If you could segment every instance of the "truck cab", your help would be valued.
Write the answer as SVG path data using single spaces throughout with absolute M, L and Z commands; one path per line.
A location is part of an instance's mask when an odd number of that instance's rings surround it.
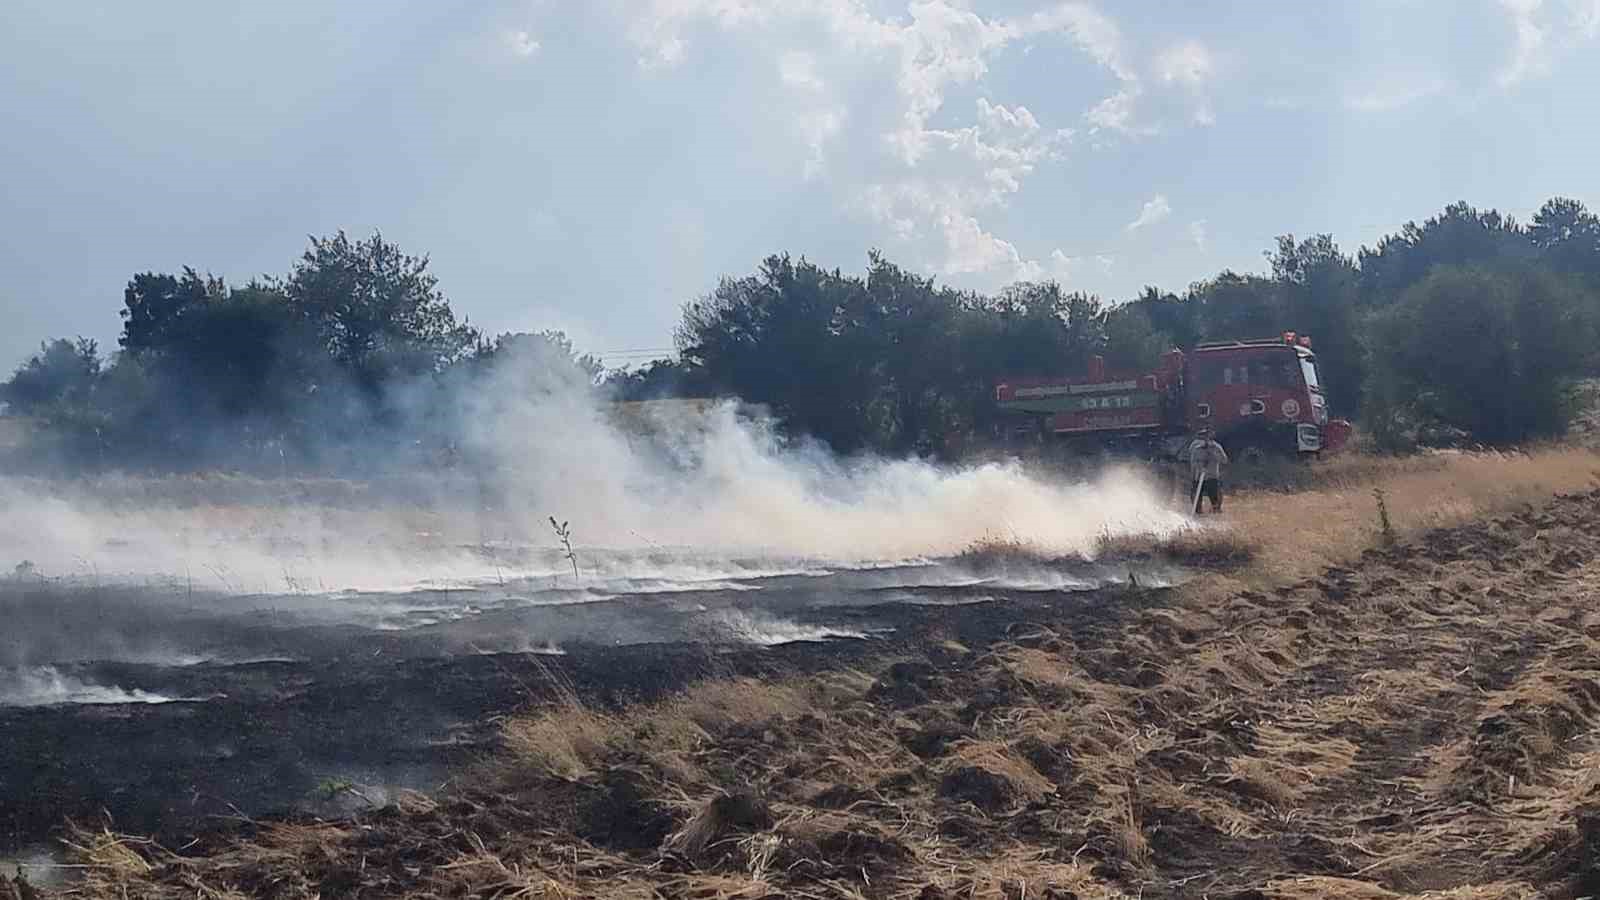
M 1211 427 L 1219 440 L 1233 455 L 1245 457 L 1267 453 L 1315 454 L 1330 448 L 1326 402 L 1309 338 L 1287 331 L 1281 339 L 1201 343 L 1186 357 L 1184 379 L 1186 390 L 1185 426 L 1190 433 L 1203 427 Z

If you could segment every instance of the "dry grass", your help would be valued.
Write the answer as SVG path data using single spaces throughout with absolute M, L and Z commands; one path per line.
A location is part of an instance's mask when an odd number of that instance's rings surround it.
M 594 765 L 605 755 L 608 745 L 619 737 L 621 725 L 615 720 L 574 703 L 522 718 L 511 719 L 502 726 L 502 737 L 510 759 L 505 764 L 519 770 L 527 769 L 542 775 L 575 780 L 592 774 Z
M 1436 528 L 1457 525 L 1548 500 L 1552 495 L 1591 488 L 1600 483 L 1600 452 L 1583 447 L 1556 445 L 1520 452 L 1437 452 L 1401 458 L 1351 453 L 1313 464 L 1271 463 L 1247 471 L 1236 465 L 1230 475 L 1231 490 L 1222 516 L 1201 518 L 1196 528 L 1159 538 L 1147 536 L 1103 537 L 1097 544 L 1097 557 L 1138 558 L 1157 556 L 1231 577 L 1216 582 L 1217 592 L 1272 586 L 1327 566 L 1345 564 L 1382 541 L 1373 489 L 1383 490 L 1395 535 L 1402 539 Z
M 814 708 L 808 687 L 741 678 L 732 680 L 703 682 L 688 689 L 684 694 L 661 707 L 651 718 L 662 734 L 687 734 L 681 723 L 691 723 L 703 732 L 724 731 L 737 725 L 757 728 L 774 720 L 797 716 Z
M 506 720 L 500 728 L 506 752 L 490 762 L 487 769 L 496 782 L 509 788 L 543 776 L 575 781 L 594 776 L 617 752 L 638 748 L 678 781 L 693 784 L 703 780 L 686 757 L 718 734 L 737 727 L 760 728 L 764 723 L 795 717 L 814 709 L 818 692 L 848 691 L 851 685 L 861 685 L 864 675 L 845 673 L 803 685 L 771 683 L 746 678 L 700 682 L 665 702 L 638 707 L 620 714 L 609 714 L 584 706 L 571 691 L 558 687 L 556 705 Z
M 1250 548 L 1251 564 L 1223 586 L 1222 590 L 1279 584 L 1332 565 L 1342 565 L 1378 543 L 1379 531 L 1373 488 L 1383 489 L 1395 532 L 1403 540 L 1434 528 L 1453 526 L 1547 501 L 1552 495 L 1588 489 L 1600 482 L 1600 453 L 1582 448 L 1555 446 L 1526 452 L 1437 453 L 1405 458 L 1351 456 L 1329 460 L 1314 489 L 1289 496 L 1263 491 L 1238 491 L 1227 500 L 1223 518 L 1232 544 Z
M 1096 542 L 1095 557 L 1102 559 L 1142 559 L 1157 557 L 1193 567 L 1214 571 L 1235 571 L 1248 567 L 1256 555 L 1256 549 L 1249 536 L 1226 524 L 1207 522 L 1194 528 L 1159 537 L 1144 535 L 1103 536 Z
M 1000 777 L 1015 792 L 1016 798 L 1024 802 L 1038 802 L 1055 791 L 1055 785 L 1026 761 L 1017 757 L 1006 744 L 993 741 L 962 741 L 955 745 L 950 764 L 951 769 L 973 767 Z
M 98 832 L 76 831 L 66 844 L 74 852 L 81 863 L 102 876 L 113 880 L 148 873 L 154 868 L 145 857 L 134 850 L 133 845 L 141 843 L 139 839 L 113 833 L 104 829 Z
M 976 571 L 987 571 L 1017 563 L 1039 563 L 1051 561 L 1053 555 L 1031 542 L 1014 535 L 999 535 L 990 533 L 974 541 L 954 557 L 953 561 Z

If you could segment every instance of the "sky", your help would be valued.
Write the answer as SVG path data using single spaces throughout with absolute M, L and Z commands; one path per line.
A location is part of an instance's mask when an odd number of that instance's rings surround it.
M 1149 284 L 1176 291 L 1225 269 L 1260 271 L 1275 235 L 1330 232 L 1350 252 L 1457 199 L 1527 217 L 1552 195 L 1600 204 L 1592 86 L 1600 84 L 1600 0 L 1341 0 L 1333 3 L 1043 2 L 1036 0 L 388 0 L 384 3 L 7 0 L 0 8 L 0 223 L 0 367 L 16 365 L 45 338 L 83 334 L 114 350 L 122 288 L 135 272 L 206 270 L 236 282 L 287 271 L 313 235 L 380 232 L 409 252 L 426 255 L 458 314 L 490 333 L 560 329 L 616 367 L 667 352 L 682 304 L 780 251 L 860 273 L 871 249 L 947 284 L 989 291 L 1018 280 L 1049 279 L 1120 302 Z

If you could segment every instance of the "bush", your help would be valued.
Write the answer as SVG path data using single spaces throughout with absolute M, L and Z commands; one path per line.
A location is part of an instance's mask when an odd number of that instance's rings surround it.
M 1503 445 L 1563 433 L 1571 417 L 1570 388 L 1583 369 L 1594 327 L 1591 297 L 1574 281 L 1538 270 L 1501 270 L 1449 266 L 1437 268 L 1373 320 L 1373 366 L 1367 389 L 1371 431 L 1380 444 L 1392 448 L 1455 430 L 1482 444 Z

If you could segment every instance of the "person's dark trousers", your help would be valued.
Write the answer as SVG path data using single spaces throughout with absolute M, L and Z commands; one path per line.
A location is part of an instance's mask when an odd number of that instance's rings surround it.
M 1194 511 L 1196 515 L 1200 514 L 1205 500 L 1210 499 L 1212 512 L 1219 512 L 1222 504 L 1222 491 L 1220 479 L 1207 477 L 1203 482 L 1196 498 Z

